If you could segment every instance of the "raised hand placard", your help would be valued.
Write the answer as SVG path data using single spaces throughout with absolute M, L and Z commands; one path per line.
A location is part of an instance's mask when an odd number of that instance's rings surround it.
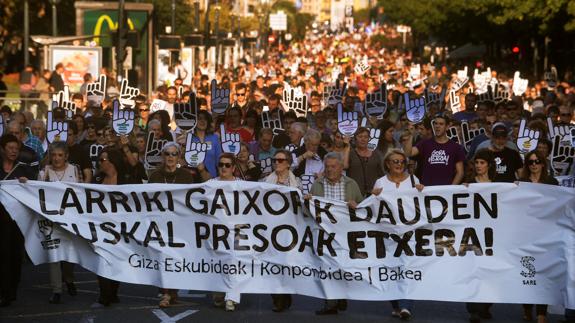
M 460 100 L 459 95 L 456 94 L 456 91 L 451 90 L 449 93 L 450 97 L 449 99 L 450 105 L 452 112 L 453 113 L 459 112 L 461 109 L 461 104 Z
M 555 135 L 553 138 L 553 145 L 551 155 L 551 165 L 555 176 L 562 176 L 568 174 L 572 167 L 575 156 L 575 147 L 568 145 L 563 144 L 561 140 L 561 135 Z
M 88 84 L 86 88 L 87 100 L 90 106 L 100 106 L 105 97 L 107 89 L 107 76 L 104 74 L 100 74 L 98 81 Z
M 419 123 L 424 119 L 425 115 L 425 97 L 421 97 L 413 99 L 411 99 L 409 93 L 405 92 L 403 100 L 405 104 L 407 119 L 413 123 Z
M 354 68 L 355 73 L 359 75 L 364 75 L 370 68 L 370 66 L 367 60 L 362 60 L 357 63 Z
M 146 148 L 144 158 L 146 169 L 153 169 L 160 165 L 162 161 L 161 152 L 164 145 L 169 141 L 162 139 L 155 139 L 154 134 L 151 132 L 148 134 Z
M 441 93 L 436 93 L 432 92 L 427 88 L 425 89 L 424 93 L 426 109 L 428 112 L 432 104 L 437 104 L 440 110 L 442 110 L 446 92 L 446 87 L 443 87 Z
M 223 122 L 220 126 L 220 138 L 221 142 L 222 150 L 227 153 L 231 153 L 235 155 L 239 155 L 241 145 L 240 144 L 240 135 L 237 133 L 227 133 L 224 126 Z
M 567 125 L 554 125 L 552 120 L 550 119 L 552 118 L 547 118 L 547 124 L 549 132 L 548 131 L 549 137 L 552 141 L 556 135 L 560 137 L 560 141 L 562 145 L 570 145 L 571 143 L 571 128 L 573 128 L 573 126 Z
M 55 121 L 53 118 L 53 111 L 47 111 L 46 138 L 49 144 L 59 141 L 67 141 L 68 123 L 64 121 Z
M 134 122 L 135 114 L 132 109 L 128 109 L 120 110 L 120 104 L 118 100 L 114 100 L 112 104 L 113 104 L 113 115 L 112 124 L 114 132 L 118 135 L 128 135 L 133 131 L 134 127 Z
M 459 132 L 457 127 L 453 126 L 452 126 L 448 128 L 446 132 L 447 137 L 452 141 L 457 142 L 455 143 L 461 144 L 459 136 Z M 432 127 L 433 129 L 435 128 L 433 127 Z M 433 125 L 433 122 L 432 123 Z
M 283 92 L 283 102 L 285 107 L 289 110 L 293 110 L 298 117 L 306 117 L 308 108 L 307 103 L 307 97 L 299 87 L 294 88 L 286 87 Z
M 70 95 L 69 88 L 66 84 L 63 91 L 59 91 L 57 94 L 53 94 L 52 99 L 52 103 L 51 107 L 53 111 L 56 108 L 60 108 L 65 110 L 67 119 L 71 119 L 76 112 L 77 108 L 76 104 L 72 101 Z
M 302 191 L 303 195 L 305 195 L 310 194 L 311 188 L 315 180 L 315 176 L 311 174 L 304 174 L 300 176 L 300 178 L 302 186 Z
M 137 88 L 129 86 L 128 81 L 127 79 L 123 79 L 121 82 L 120 95 L 120 104 L 123 110 L 124 109 L 134 109 L 135 107 L 135 98 L 140 94 L 140 90 Z
M 536 130 L 529 129 L 526 125 L 526 119 L 521 119 L 516 143 L 519 150 L 521 154 L 526 154 L 531 151 L 536 149 L 540 136 L 540 131 Z
M 101 152 L 104 148 L 106 146 L 98 144 L 94 143 L 95 144 L 90 145 L 89 150 L 89 156 L 90 160 L 92 163 L 92 169 L 95 170 L 97 165 L 99 156 Z
M 198 165 L 204 162 L 206 154 L 208 150 L 208 143 L 193 142 L 193 133 L 189 132 L 188 131 L 186 139 L 186 146 L 184 158 L 187 163 L 190 167 L 198 167 Z
M 471 144 L 471 143 L 475 137 L 486 132 L 484 128 L 476 129 L 471 129 L 467 121 L 463 121 L 461 124 L 462 133 L 463 139 L 463 144 L 466 151 L 469 151 Z
M 374 151 L 377 148 L 379 141 L 381 133 L 381 130 L 377 128 L 371 128 L 370 131 L 370 138 L 367 147 L 370 151 Z
M 262 160 L 260 160 L 260 164 L 261 176 L 262 178 L 268 175 L 273 171 L 273 167 L 272 158 L 270 157 L 267 158 Z
M 222 87 L 220 89 L 217 85 L 217 82 L 214 78 L 211 82 L 211 105 L 212 113 L 223 114 L 227 110 L 230 105 L 230 90 Z
M 284 132 L 283 128 L 282 127 L 280 114 L 279 109 L 276 109 L 277 116 L 271 117 L 273 116 L 270 116 L 269 108 L 268 106 L 264 106 L 262 112 L 261 119 L 262 117 L 262 124 L 263 128 L 267 128 L 271 129 L 274 135 L 274 136 Z
M 188 103 L 174 103 L 174 115 L 177 126 L 181 129 L 185 131 L 189 131 L 194 129 L 196 125 L 197 121 L 197 111 L 196 94 L 191 90 Z
M 4 133 L 5 126 L 4 122 L 4 119 L 0 113 L 0 138 Z
M 520 72 L 516 71 L 514 75 L 513 84 L 513 85 L 512 89 L 515 96 L 520 96 L 524 94 L 527 89 L 528 85 L 528 80 L 526 79 L 522 79 L 520 76 Z
M 327 105 L 335 106 L 339 103 L 342 103 L 345 96 L 347 92 L 347 83 L 342 83 L 344 84 L 340 87 L 339 83 L 341 82 L 336 81 L 335 87 L 331 88 L 330 86 L 329 91 L 329 95 L 327 101 Z M 327 86 L 326 88 L 326 92 L 328 90 Z
M 337 104 L 338 122 L 338 129 L 343 136 L 352 137 L 358 129 L 358 113 L 354 111 L 352 112 L 343 112 L 343 105 L 340 103 Z
M 372 93 L 367 93 L 365 101 L 365 115 L 376 117 L 379 119 L 383 118 L 383 116 L 387 109 L 387 87 L 386 83 L 382 83 L 382 84 L 379 90 Z

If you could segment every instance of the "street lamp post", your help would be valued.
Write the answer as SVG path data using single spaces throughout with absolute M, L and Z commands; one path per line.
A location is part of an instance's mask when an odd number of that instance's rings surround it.
M 171 5 L 171 29 L 173 34 L 175 34 L 175 20 L 176 4 L 176 0 L 172 0 Z
M 52 34 L 53 36 L 57 36 L 58 32 L 57 31 L 57 4 L 59 4 L 60 0 L 50 0 L 50 2 L 52 10 Z
M 199 0 L 195 0 L 194 3 L 194 32 L 197 32 L 199 29 L 200 20 L 199 13 Z
M 217 4 L 214 9 L 215 9 L 215 26 L 214 30 L 215 36 L 215 71 L 217 72 L 218 69 L 219 59 L 219 18 L 221 7 Z
M 29 57 L 29 53 L 28 49 L 29 45 L 29 32 L 30 34 L 29 27 L 29 2 L 28 0 L 24 0 L 24 37 L 23 42 L 24 62 L 24 66 L 28 66 L 29 62 L 30 64 Z

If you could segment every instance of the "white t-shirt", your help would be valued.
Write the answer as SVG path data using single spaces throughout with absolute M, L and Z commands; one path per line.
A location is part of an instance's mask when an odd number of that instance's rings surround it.
M 382 193 L 386 191 L 395 190 L 402 190 L 409 189 L 413 188 L 413 187 L 410 176 L 409 176 L 399 184 L 399 187 L 396 186 L 396 183 L 389 180 L 387 175 L 380 178 L 376 181 L 374 185 L 374 189 L 378 188 L 382 188 Z M 414 174 L 413 176 L 414 184 L 420 184 L 419 180 Z

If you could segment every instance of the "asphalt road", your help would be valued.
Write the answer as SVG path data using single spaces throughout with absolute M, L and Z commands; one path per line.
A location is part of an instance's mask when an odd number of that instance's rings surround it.
M 95 275 L 77 266 L 75 270 L 78 295 L 73 297 L 64 293 L 61 304 L 54 305 L 47 302 L 51 294 L 47 265 L 37 266 L 26 264 L 23 270 L 23 277 L 18 298 L 10 307 L 0 309 L 0 322 L 77 322 L 81 323 L 104 322 L 141 322 L 269 322 L 280 323 L 285 322 L 312 323 L 329 322 L 401 322 L 391 316 L 391 307 L 389 302 L 350 301 L 347 311 L 334 316 L 315 316 L 314 311 L 322 306 L 323 300 L 302 296 L 294 296 L 292 308 L 284 313 L 275 313 L 271 311 L 271 299 L 269 295 L 258 295 L 254 294 L 242 295 L 242 303 L 233 314 L 213 306 L 210 293 L 202 291 L 180 291 L 180 302 L 169 309 L 158 309 L 158 288 L 150 286 L 122 284 L 120 288 L 120 303 L 107 308 L 99 309 L 91 309 L 98 296 L 98 287 Z M 416 301 L 412 322 L 468 322 L 468 316 L 463 303 L 420 301 Z M 493 319 L 483 322 L 522 322 L 522 306 L 515 304 L 495 304 L 492 309 Z M 562 322 L 562 315 L 549 314 L 549 322 Z

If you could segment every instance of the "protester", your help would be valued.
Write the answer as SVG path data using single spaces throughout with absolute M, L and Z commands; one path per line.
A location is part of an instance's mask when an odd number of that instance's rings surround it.
M 354 149 L 350 150 L 344 160 L 344 168 L 347 172 L 347 176 L 353 179 L 359 186 L 363 196 L 367 197 L 370 193 L 377 178 L 383 177 L 384 169 L 383 157 L 379 150 L 369 150 L 368 145 L 370 137 L 368 128 L 360 127 L 355 134 L 355 145 Z
M 56 182 L 77 183 L 82 182 L 82 174 L 78 168 L 68 162 L 69 153 L 66 142 L 54 142 L 49 146 L 48 155 L 49 164 L 44 167 L 45 168 L 39 172 L 38 181 Z M 74 264 L 63 261 L 61 262 L 54 262 L 49 265 L 50 282 L 52 287 L 52 295 L 48 302 L 52 304 L 57 304 L 61 303 L 62 285 L 63 280 L 66 284 L 68 295 L 75 296 L 77 292 L 74 282 L 74 271 L 73 273 Z
M 235 162 L 235 158 L 233 154 L 228 153 L 224 153 L 219 156 L 217 165 L 218 169 L 218 177 L 211 179 L 217 181 L 236 181 L 241 180 L 234 175 L 236 169 Z M 226 311 L 231 312 L 235 311 L 237 306 L 240 302 L 241 297 L 240 293 L 233 292 L 223 293 L 218 292 L 214 292 L 213 295 L 214 305 L 217 307 L 224 307 Z
M 285 150 L 277 150 L 272 159 L 274 170 L 270 175 L 265 178 L 265 182 L 272 184 L 286 186 L 300 190 L 302 190 L 301 181 L 291 172 L 290 167 L 292 163 L 292 157 L 291 153 Z M 276 294 L 272 295 L 273 305 L 272 311 L 276 312 L 283 312 L 291 307 L 292 299 L 291 295 L 287 294 Z
M 96 184 L 113 185 L 135 184 L 129 176 L 122 155 L 122 154 L 119 150 L 107 147 L 103 149 L 99 155 L 98 164 L 99 173 L 95 180 Z M 98 276 L 98 282 L 100 290 L 100 295 L 97 302 L 93 307 L 109 306 L 113 303 L 119 303 L 118 292 L 120 282 L 110 279 L 104 277 Z
M 373 186 L 372 194 L 379 195 L 389 191 L 410 189 L 415 188 L 421 192 L 424 187 L 416 176 L 407 172 L 407 157 L 405 153 L 397 148 L 388 152 L 384 159 L 383 164 L 387 175 L 376 180 Z M 412 316 L 413 305 L 413 301 L 405 299 L 406 300 L 400 300 L 390 301 L 393 309 L 392 316 L 401 318 L 403 320 L 410 320 Z
M 359 187 L 355 181 L 343 174 L 343 157 L 338 153 L 332 152 L 325 155 L 323 160 L 324 166 L 324 177 L 314 182 L 309 193 L 313 196 L 317 196 L 340 201 L 347 203 L 350 207 L 354 208 L 363 200 L 363 196 Z M 317 315 L 329 315 L 336 314 L 340 311 L 345 311 L 347 308 L 347 301 L 342 299 L 329 299 L 325 301 L 324 307 L 316 312 Z

